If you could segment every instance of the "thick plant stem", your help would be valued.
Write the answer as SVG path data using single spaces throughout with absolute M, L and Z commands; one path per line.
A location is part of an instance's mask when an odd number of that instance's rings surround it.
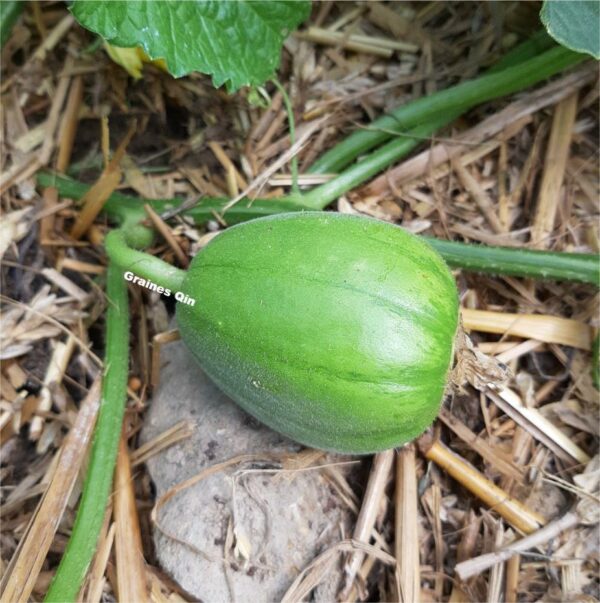
M 106 322 L 106 363 L 102 389 L 102 399 L 94 435 L 89 464 L 79 507 L 70 539 L 54 579 L 44 601 L 60 603 L 75 601 L 95 552 L 110 492 L 125 406 L 129 361 L 129 313 L 126 282 L 121 269 L 111 261 L 107 274 L 107 290 L 108 306 Z
M 105 249 L 111 261 L 121 269 L 128 281 L 135 275 L 162 287 L 170 289 L 174 292 L 181 290 L 183 280 L 186 273 L 156 257 L 133 249 L 131 243 L 123 229 L 116 229 L 107 234 L 105 241 Z
M 459 114 L 455 114 L 449 117 L 435 119 L 424 125 L 418 126 L 402 134 L 398 133 L 393 140 L 362 159 L 356 164 L 348 168 L 338 176 L 303 195 L 302 200 L 303 204 L 313 209 L 322 209 L 341 196 L 380 172 L 399 159 L 407 155 L 413 149 L 420 144 L 446 123 L 456 118 Z
M 468 270 L 543 279 L 571 280 L 599 285 L 600 259 L 598 255 L 537 251 L 512 248 L 493 247 L 427 238 L 429 242 L 451 266 Z M 120 224 L 131 224 L 145 219 L 144 201 L 121 194 L 113 194 L 108 200 L 104 208 L 106 214 Z M 292 211 L 301 211 L 308 208 L 288 198 L 263 201 L 259 212 L 253 213 L 247 208 L 236 205 L 226 214 L 228 223 L 238 223 L 259 217 Z M 46 173 L 39 173 L 38 182 L 43 186 L 56 186 L 61 195 L 77 199 L 84 195 L 90 186 Z M 228 199 L 204 199 L 202 208 L 195 207 L 183 213 L 199 224 L 206 222 L 214 217 L 213 211 L 218 211 L 227 203 Z M 158 211 L 176 207 L 184 200 L 172 199 L 147 201 Z M 127 251 L 123 247 L 115 257 L 121 263 L 129 258 Z M 135 247 L 139 246 L 131 241 L 131 234 L 126 244 Z M 148 265 L 156 277 L 155 268 L 158 264 Z M 142 253 L 140 259 L 151 257 Z M 115 240 L 117 248 L 123 243 Z M 206 211 L 206 207 L 212 207 L 211 211 Z
M 494 73 L 521 63 L 539 55 L 557 45 L 556 41 L 542 28 L 513 48 L 492 65 L 486 72 L 486 74 Z
M 489 84 L 480 87 L 478 82 L 484 81 L 487 76 L 483 77 L 405 105 L 390 115 L 377 119 L 369 128 L 351 135 L 324 156 L 343 154 L 356 140 L 358 144 L 347 163 L 364 151 L 361 141 L 366 137 L 372 137 L 376 142 L 395 138 L 391 142 L 371 154 L 332 180 L 302 195 L 295 194 L 289 197 L 276 200 L 255 199 L 251 203 L 243 201 L 230 208 L 225 216 L 228 225 L 280 211 L 296 211 L 304 209 L 322 209 L 340 196 L 359 185 L 407 154 L 425 138 L 429 137 L 435 130 L 452 121 L 476 102 L 471 98 L 467 106 L 452 111 L 452 106 L 456 104 L 456 89 L 466 85 L 486 91 Z M 488 71 L 492 74 L 497 71 L 504 73 L 525 64 L 532 65 L 527 60 L 554 42 L 543 31 L 511 51 Z M 137 212 L 138 201 L 125 195 L 113 194 L 106 204 L 104 211 L 123 224 Z M 215 213 L 221 213 L 229 200 L 206 198 L 186 213 L 196 220 L 213 218 Z M 38 175 L 38 181 L 43 186 L 60 186 L 62 195 L 80 197 L 81 185 L 64 178 L 43 173 Z M 435 118 L 421 121 L 416 120 L 417 125 L 409 129 L 403 128 L 395 113 L 419 116 L 419 108 L 424 105 L 425 113 L 431 105 L 440 113 Z M 159 214 L 178 205 L 168 200 L 150 200 L 150 204 Z M 290 136 L 293 141 L 295 135 L 291 104 L 279 82 L 274 83 L 285 97 L 290 125 Z M 493 97 L 508 93 L 506 89 L 493 89 Z M 553 65 L 550 74 L 561 70 Z M 571 59 L 583 56 L 572 53 Z M 535 82 L 543 78 L 536 74 Z M 132 218 L 139 220 L 139 213 Z M 442 103 L 437 97 L 442 94 Z M 450 102 L 446 111 L 445 102 Z
M 119 224 L 140 222 L 146 219 L 146 215 L 142 205 L 147 203 L 159 214 L 176 208 L 181 205 L 183 199 L 144 199 L 143 202 L 138 198 L 118 193 L 112 193 L 103 207 L 103 212 Z M 269 215 L 276 213 L 298 211 L 308 208 L 297 199 L 287 198 L 278 199 L 255 199 L 251 203 L 247 200 L 242 200 L 227 211 L 224 216 L 226 223 L 230 225 Z M 80 200 L 89 189 L 89 185 L 49 172 L 39 172 L 36 176 L 38 184 L 43 187 L 53 186 L 57 188 L 61 196 Z M 193 207 L 182 214 L 188 216 L 198 223 L 202 223 L 215 219 L 215 214 L 221 214 L 225 205 L 229 203 L 229 198 L 203 198 Z
M 280 211 L 297 211 L 303 209 L 322 209 L 341 195 L 367 180 L 410 152 L 421 140 L 455 119 L 464 111 L 481 102 L 525 88 L 585 59 L 582 55 L 557 47 L 519 65 L 476 79 L 407 104 L 391 114 L 374 121 L 369 128 L 355 133 L 337 145 L 313 166 L 310 171 L 318 173 L 335 171 L 351 162 L 359 155 L 389 139 L 394 139 L 330 181 L 301 196 L 296 195 L 275 201 L 257 199 L 250 203 L 243 201 L 232 207 L 225 215 L 227 222 L 231 224 Z M 221 213 L 227 199 L 204 199 L 186 214 L 196 219 L 210 219 L 216 212 Z M 131 214 L 132 207 L 125 196 L 112 195 L 104 209 L 122 222 Z M 172 208 L 168 201 L 154 201 L 150 203 L 158 213 Z M 56 185 L 48 175 L 42 174 L 39 178 L 40 183 L 45 186 Z
M 600 256 L 591 254 L 552 252 L 513 248 L 494 247 L 477 244 L 469 244 L 438 239 L 430 237 L 423 237 L 444 259 L 452 267 L 476 272 L 554 280 L 567 280 L 584 282 L 600 286 Z
M 433 120 L 438 120 L 462 113 L 478 104 L 527 88 L 557 73 L 586 59 L 585 55 L 579 54 L 562 47 L 558 46 L 522 63 L 457 85 L 403 105 L 391 113 L 372 122 L 368 129 L 357 131 L 326 153 L 310 167 L 309 173 L 336 173 L 352 162 L 355 158 L 389 139 L 396 132 L 400 132 Z

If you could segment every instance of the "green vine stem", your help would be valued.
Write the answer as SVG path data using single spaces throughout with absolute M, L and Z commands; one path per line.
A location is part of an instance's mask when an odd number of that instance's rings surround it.
M 318 159 L 308 171 L 312 173 L 336 173 L 349 164 L 360 155 L 390 139 L 394 134 L 434 120 L 446 119 L 445 123 L 449 123 L 457 113 L 460 114 L 481 103 L 525 89 L 567 68 L 586 60 L 586 56 L 569 50 L 560 46 L 556 46 L 540 55 L 519 64 L 497 71 L 420 98 L 403 105 L 391 113 L 373 121 L 368 128 L 355 132 Z
M 487 74 L 497 72 L 523 62 L 541 54 L 547 50 L 556 46 L 556 41 L 543 28 L 538 30 L 530 36 L 524 41 L 514 47 L 501 57 L 487 70 Z
M 163 199 L 159 200 L 149 199 L 142 201 L 138 198 L 118 193 L 112 193 L 103 207 L 103 212 L 118 224 L 134 224 L 144 221 L 147 217 L 143 208 L 144 203 L 149 204 L 157 213 L 161 214 L 168 211 L 177 209 L 182 203 L 182 199 Z M 299 211 L 307 208 L 296 199 L 286 198 L 277 199 L 256 199 L 251 202 L 243 200 L 229 209 L 225 215 L 227 224 L 231 225 L 257 218 L 283 212 Z M 38 184 L 42 187 L 56 187 L 62 197 L 78 200 L 89 190 L 90 186 L 63 176 L 47 172 L 39 172 L 36 176 Z M 210 220 L 214 220 L 216 214 L 222 214 L 224 206 L 229 202 L 229 198 L 203 198 L 193 207 L 185 211 L 183 215 L 190 217 L 197 223 L 204 223 Z
M 486 246 L 428 238 L 426 239 L 452 267 L 481 272 L 534 278 L 578 281 L 598 285 L 600 280 L 600 257 L 595 254 L 552 252 Z M 141 200 L 122 194 L 114 194 L 106 201 L 104 212 L 119 224 L 133 225 L 145 219 L 144 203 L 149 203 L 159 213 L 178 207 L 183 201 L 178 199 L 160 200 Z M 233 224 L 268 215 L 311 209 L 288 198 L 265 200 L 255 200 L 249 208 L 244 202 L 232 207 L 225 215 L 228 223 Z M 90 186 L 56 175 L 41 172 L 37 175 L 40 186 L 56 186 L 61 196 L 78 199 L 85 194 Z M 182 213 L 201 225 L 214 218 L 215 212 L 220 213 L 228 199 L 203 199 L 201 204 Z M 114 256 L 121 266 L 125 265 L 123 260 L 131 257 L 124 247 L 119 249 L 121 235 L 115 235 L 111 232 L 108 236 L 114 238 L 118 255 Z M 134 242 L 131 232 L 137 232 L 129 226 L 126 243 L 135 247 L 144 247 L 140 243 L 146 234 L 147 229 L 143 229 Z M 149 258 L 146 254 L 140 254 L 139 259 Z M 317 206 L 312 209 L 321 209 Z
M 256 199 L 251 203 L 242 201 L 230 209 L 226 217 L 229 224 L 274 213 L 274 203 L 279 205 L 278 211 L 297 211 L 304 208 L 322 209 L 340 196 L 346 193 L 406 155 L 424 139 L 474 105 L 527 87 L 585 59 L 584 55 L 578 54 L 560 47 L 554 47 L 541 55 L 518 64 L 447 89 L 404 105 L 391 114 L 374 121 L 368 129 L 354 133 L 337 145 L 312 167 L 311 171 L 331 171 L 350 162 L 360 154 L 387 140 L 392 140 L 331 180 L 300 196 L 296 194 L 276 201 Z M 209 219 L 216 212 L 221 213 L 226 200 L 216 199 L 204 199 L 188 213 L 195 220 Z M 525 42 L 499 61 L 499 65 L 511 65 L 516 55 L 520 60 L 548 42 L 543 38 L 539 41 L 536 36 L 535 44 Z M 114 202 L 108 201 L 105 212 L 124 222 L 132 214 L 130 202 L 120 203 L 115 195 Z M 169 202 L 158 202 L 150 203 L 158 213 L 169 209 Z M 293 119 L 290 119 L 290 133 L 293 137 Z M 52 185 L 46 177 L 47 186 Z M 289 112 L 292 108 L 286 103 Z
M 397 134 L 394 139 L 363 158 L 357 163 L 347 168 L 338 176 L 302 195 L 302 204 L 312 209 L 322 209 L 338 198 L 366 181 L 409 153 L 448 121 L 448 117 L 438 118 L 423 125 L 418 126 L 405 133 Z M 449 121 L 456 118 L 459 114 L 454 114 Z
M 584 56 L 559 47 L 555 47 L 539 56 L 524 63 L 465 83 L 407 104 L 392 114 L 376 120 L 370 128 L 351 135 L 323 156 L 345 164 L 374 145 L 393 137 L 392 140 L 331 180 L 300 196 L 296 194 L 277 200 L 256 199 L 251 202 L 243 201 L 231 208 L 225 217 L 230 224 L 282 211 L 297 211 L 303 209 L 322 209 L 339 197 L 406 155 L 425 138 L 475 104 L 524 88 L 583 60 Z M 203 221 L 223 211 L 225 199 L 204 199 L 186 214 L 197 221 Z M 115 194 L 105 206 L 105 212 L 123 223 L 135 213 L 139 221 L 136 206 L 129 201 L 121 203 Z M 173 207 L 169 201 L 156 201 L 150 203 L 159 213 Z M 52 179 L 42 175 L 39 182 L 47 187 L 52 185 Z M 397 130 L 413 122 L 418 123 L 402 133 Z M 317 171 L 328 171 L 334 168 L 327 160 L 327 169 Z M 465 94 L 463 102 L 458 100 Z
M 124 272 L 131 272 L 135 275 L 175 291 L 181 290 L 182 283 L 185 276 L 185 271 L 181 270 L 154 256 L 137 250 L 132 247 L 131 236 L 127 236 L 126 230 L 119 228 L 108 233 L 105 240 L 105 250 L 111 262 L 118 266 Z
M 528 277 L 538 279 L 578 281 L 600 286 L 600 256 L 593 254 L 541 251 L 518 248 L 498 247 L 449 241 L 430 237 L 423 237 L 446 261 L 452 267 L 470 271 L 501 275 Z
M 127 287 L 122 270 L 112 261 L 107 270 L 107 293 L 108 307 L 106 321 L 106 364 L 102 387 L 102 399 L 80 504 L 67 548 L 45 599 L 46 602 L 61 603 L 76 600 L 88 568 L 96 551 L 97 542 L 104 519 L 108 499 L 110 492 L 126 401 L 126 392 L 129 362 L 129 313 Z
M 600 285 L 599 258 L 591 254 L 582 254 L 540 251 L 517 248 L 506 248 L 456 242 L 427 237 L 423 237 L 445 260 L 450 267 L 483 273 L 557 280 L 573 280 Z M 106 238 L 105 247 L 109 258 L 124 270 L 128 270 L 141 277 L 176 291 L 181 290 L 186 271 L 176 268 L 158 258 L 131 248 L 128 244 L 128 239 L 120 228 L 109 233 Z

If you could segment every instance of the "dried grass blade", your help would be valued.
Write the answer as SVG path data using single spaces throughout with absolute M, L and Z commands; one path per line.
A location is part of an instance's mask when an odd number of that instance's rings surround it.
M 63 17 L 43 41 L 33 54 L 31 58 L 32 61 L 43 61 L 50 52 L 54 48 L 75 22 L 73 15 L 69 14 Z
M 148 592 L 139 521 L 134 494 L 129 451 L 123 434 L 119 444 L 119 450 L 115 475 L 113 516 L 116 527 L 115 543 L 117 576 L 119 599 L 123 601 L 146 601 L 148 597 Z
M 509 202 L 510 198 L 507 191 L 508 169 L 508 146 L 506 140 L 502 140 L 499 148 L 497 176 L 498 188 L 498 215 L 502 228 L 503 232 L 509 232 L 510 212 L 510 207 Z
M 500 562 L 493 565 L 491 569 L 488 584 L 488 594 L 487 603 L 496 603 L 502 601 L 502 591 L 504 572 L 504 564 Z M 496 534 L 495 532 L 494 548 L 497 548 L 501 546 L 504 539 L 504 531 L 501 520 L 495 523 Z
M 505 601 L 508 603 L 516 603 L 518 599 L 517 598 L 518 587 L 520 567 L 520 555 L 517 554 L 507 560 L 506 567 L 505 590 Z
M 160 233 L 171 248 L 176 256 L 181 266 L 187 268 L 189 262 L 187 257 L 168 226 L 156 212 L 152 208 L 149 204 L 144 204 L 144 209 L 155 227 Z
M 428 34 L 419 25 L 415 19 L 411 19 L 400 15 L 397 11 L 382 3 L 373 1 L 369 3 L 369 19 L 379 27 L 392 33 L 396 39 L 405 39 L 420 45 L 429 40 Z
M 46 123 L 45 137 L 44 142 L 37 156 L 32 156 L 26 157 L 24 161 L 18 164 L 12 166 L 0 176 L 0 193 L 5 192 L 9 187 L 22 181 L 30 177 L 40 168 L 46 165 L 49 161 L 55 145 L 55 133 L 59 120 L 60 113 L 69 87 L 69 78 L 63 75 L 59 80 Z M 66 67 L 70 65 L 72 61 L 67 58 Z
M 71 231 L 71 236 L 75 239 L 79 239 L 86 232 L 101 210 L 108 197 L 113 193 L 119 184 L 121 179 L 121 171 L 118 169 L 103 172 L 100 177 L 93 186 L 89 189 L 81 200 L 83 207 L 74 224 Z
M 500 352 L 495 356 L 497 361 L 506 364 L 522 356 L 526 355 L 539 348 L 543 347 L 543 342 L 532 340 L 527 340 L 516 345 L 505 351 Z
M 148 577 L 151 585 L 150 594 L 150 601 L 157 603 L 185 603 L 192 600 L 183 598 L 175 589 L 177 589 L 177 585 L 172 583 L 158 572 L 155 568 L 148 566 Z
M 119 184 L 122 176 L 119 164 L 125 152 L 127 146 L 136 131 L 136 125 L 134 121 L 130 127 L 123 140 L 115 152 L 113 157 L 106 167 L 97 181 L 87 192 L 81 199 L 82 208 L 72 228 L 71 233 L 72 238 L 77 240 L 86 232 L 102 209 L 103 205 Z
M 578 446 L 536 409 L 524 406 L 519 396 L 509 388 L 504 387 L 495 391 L 490 389 L 485 392 L 488 397 L 519 425 L 558 456 L 568 462 L 587 463 L 591 458 Z
M 398 451 L 397 457 L 396 480 L 395 548 L 395 555 L 398 566 L 399 580 L 399 601 L 403 603 L 417 603 L 420 599 L 420 572 L 418 520 L 417 495 L 417 481 L 415 461 L 415 450 L 413 445 L 409 444 Z
M 553 343 L 570 346 L 585 350 L 590 350 L 592 343 L 592 329 L 587 325 L 579 321 L 546 315 L 520 314 L 486 311 L 463 308 L 461 311 L 464 329 L 468 330 L 509 335 L 538 340 L 547 343 Z
M 483 458 L 488 463 L 505 476 L 514 479 L 520 483 L 524 483 L 524 471 L 516 464 L 503 457 L 505 456 L 484 440 L 480 438 L 463 423 L 459 420 L 448 410 L 442 408 L 439 415 L 439 419 L 445 423 L 453 432 Z
M 504 229 L 496 213 L 493 203 L 476 178 L 462 165 L 461 161 L 457 158 L 451 162 L 453 168 L 461 183 L 468 192 L 485 217 L 492 229 L 496 233 L 503 233 Z
M 537 205 L 532 227 L 531 238 L 533 245 L 538 248 L 547 248 L 549 244 L 549 237 L 553 231 L 560 199 L 562 195 L 562 188 L 573 132 L 577 110 L 578 91 L 576 91 L 558 104 L 555 108 L 551 130 Z
M 326 29 L 311 26 L 306 32 L 296 33 L 296 37 L 314 42 L 320 44 L 335 46 L 365 54 L 370 54 L 385 58 L 390 58 L 393 54 L 394 50 L 375 43 L 374 40 L 363 36 L 353 36 L 343 32 L 331 32 Z
M 364 600 L 365 596 L 365 586 L 369 575 L 377 561 L 376 557 L 370 556 L 365 559 L 357 575 L 358 579 L 354 583 L 344 603 L 354 603 L 357 599 Z
M 571 528 L 575 526 L 579 523 L 579 516 L 574 512 L 568 512 L 562 517 L 550 523 L 544 527 L 525 537 L 495 552 L 486 554 L 460 563 L 456 565 L 455 570 L 456 573 L 463 581 L 486 570 L 498 563 L 504 562 L 516 554 L 523 552 L 540 545 L 555 537 L 563 531 Z
M 396 561 L 394 557 L 374 546 L 353 539 L 342 541 L 322 553 L 317 557 L 299 574 L 283 597 L 280 603 L 299 603 L 306 600 L 307 595 L 318 585 L 332 568 L 335 563 L 337 556 L 340 552 L 348 552 L 362 555 L 371 555 L 380 561 L 391 566 L 396 566 Z
M 75 341 L 74 337 L 70 335 L 65 343 L 58 341 L 49 361 L 40 396 L 37 412 L 45 412 L 49 411 L 52 405 L 52 399 L 51 386 L 61 382 L 72 354 L 75 347 Z M 35 440 L 39 439 L 44 425 L 44 419 L 40 416 L 34 416 L 30 428 L 30 439 Z
M 178 341 L 181 337 L 178 329 L 171 329 L 171 330 L 156 334 L 152 339 L 151 374 L 151 380 L 150 382 L 153 388 L 157 387 L 159 383 L 160 371 L 160 360 L 161 346 L 171 342 Z
M 472 509 L 465 516 L 464 525 L 461 539 L 457 549 L 457 561 L 460 562 L 472 558 L 474 552 L 477 545 L 478 537 L 481 527 L 482 517 L 475 514 Z M 455 580 L 450 597 L 449 603 L 471 603 L 472 600 L 465 591 L 468 590 L 469 585 L 462 585 Z
M 470 464 L 438 441 L 431 441 L 426 438 L 421 438 L 419 444 L 426 457 L 444 469 L 455 479 L 499 514 L 509 523 L 519 531 L 525 533 L 530 533 L 536 530 L 545 523 L 545 519 L 536 513 L 531 511 L 517 500 L 511 497 L 504 491 L 486 478 Z
M 291 147 L 267 168 L 244 189 L 240 194 L 225 205 L 222 212 L 225 212 L 245 197 L 251 192 L 261 189 L 268 181 L 271 176 L 297 154 L 305 145 L 314 132 L 320 129 L 328 118 L 322 118 L 309 125 L 304 132 Z
M 89 581 L 85 598 L 86 603 L 100 603 L 104 586 L 106 582 L 106 578 L 104 576 L 115 537 L 115 525 L 113 522 L 107 532 L 104 528 L 99 542 L 98 549 L 89 573 Z
M 112 497 L 105 509 L 103 523 L 100 532 L 96 552 L 90 567 L 87 573 L 82 587 L 78 595 L 78 600 L 85 601 L 85 603 L 100 603 L 104 588 L 109 580 L 114 586 L 114 567 L 109 567 L 109 561 L 113 547 L 115 532 L 115 525 L 112 521 Z M 118 596 L 115 587 L 114 592 Z
M 391 471 L 394 454 L 394 450 L 388 450 L 375 455 L 362 506 L 354 529 L 353 540 L 360 542 L 369 543 L 384 492 Z M 345 566 L 345 585 L 340 596 L 342 600 L 346 598 L 352 587 L 353 581 L 363 561 L 363 554 L 353 554 Z
M 74 17 L 70 14 L 66 14 L 53 29 L 48 36 L 46 36 L 38 48 L 34 52 L 22 68 L 21 72 L 34 72 L 40 67 L 34 63 L 43 61 L 51 50 L 55 47 L 62 38 L 68 31 L 75 21 Z M 14 80 L 15 74 L 4 80 L 0 88 L 0 92 L 3 93 L 11 86 Z
M 66 269 L 84 273 L 99 275 L 104 273 L 107 270 L 104 266 L 70 258 L 63 258 L 58 261 L 57 269 L 61 271 Z
M 192 435 L 194 427 L 193 423 L 187 420 L 182 420 L 173 426 L 138 448 L 131 454 L 131 463 L 133 468 L 144 462 L 164 449 L 169 447 L 182 440 L 186 439 Z
M 65 509 L 89 444 L 100 402 L 100 377 L 94 383 L 82 403 L 76 420 L 65 440 L 55 472 L 46 492 L 37 509 L 31 524 L 8 567 L 2 582 L 2 601 L 28 601 Z
M 58 155 L 56 161 L 56 169 L 60 172 L 64 172 L 68 168 L 79 121 L 79 113 L 83 97 L 83 78 L 77 75 L 73 80 L 69 93 L 59 132 L 59 142 Z
M 157 530 L 160 530 L 166 537 L 187 547 L 201 556 L 209 558 L 205 553 L 191 544 L 171 533 L 162 526 L 159 519 L 159 512 L 163 506 L 180 492 L 213 475 L 240 463 L 251 462 L 263 462 L 267 460 L 271 461 L 280 459 L 281 455 L 270 454 L 260 455 L 246 454 L 248 455 L 239 455 L 205 468 L 195 475 L 173 486 L 159 497 L 156 501 L 150 515 L 151 520 Z
M 465 152 L 474 144 L 480 144 L 497 135 L 510 125 L 529 116 L 543 108 L 563 100 L 568 95 L 572 94 L 574 89 L 578 89 L 590 82 L 596 77 L 596 70 L 587 66 L 526 95 L 457 137 L 451 146 L 444 143 L 440 143 L 393 168 L 372 181 L 364 190 L 365 196 L 374 196 L 381 195 L 390 188 L 390 184 L 397 187 L 411 180 L 421 177 L 430 170 Z
M 218 142 L 214 141 L 207 142 L 207 144 L 223 168 L 226 174 L 231 173 L 235 180 L 237 186 L 242 190 L 247 188 L 248 184 L 244 178 L 239 172 L 236 167 Z
M 44 268 L 41 272 L 49 281 L 67 293 L 67 294 L 75 299 L 82 304 L 86 302 L 89 297 L 89 294 L 78 286 L 75 283 L 55 269 L 51 268 Z

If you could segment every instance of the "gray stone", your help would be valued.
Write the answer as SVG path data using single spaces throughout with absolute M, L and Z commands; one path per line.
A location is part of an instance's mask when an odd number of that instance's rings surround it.
M 156 530 L 154 535 L 158 559 L 165 570 L 187 591 L 205 603 L 236 601 L 257 603 L 279 601 L 301 570 L 322 551 L 339 541 L 342 533 L 349 534 L 349 514 L 340 498 L 326 480 L 322 469 L 287 472 L 267 471 L 276 465 L 267 462 L 222 470 L 176 495 L 159 512 L 160 523 L 166 531 L 189 544 L 201 553 Z M 146 442 L 183 420 L 192 421 L 195 427 L 191 437 L 153 457 L 147 464 L 159 497 L 173 486 L 215 464 L 243 454 L 296 453 L 301 447 L 257 422 L 221 393 L 202 371 L 180 341 L 162 348 L 162 362 L 159 387 L 150 406 L 141 439 Z M 340 572 L 334 572 L 315 592 L 316 601 L 334 601 Z M 349 459 L 336 455 L 328 455 L 317 462 L 322 464 Z

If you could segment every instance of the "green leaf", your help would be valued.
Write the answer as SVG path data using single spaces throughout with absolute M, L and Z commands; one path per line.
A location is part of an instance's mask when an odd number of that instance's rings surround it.
M 597 59 L 600 59 L 600 32 L 599 28 L 600 18 L 600 2 L 596 0 L 545 0 L 540 14 L 541 19 L 549 34 L 562 45 L 576 51 L 590 54 Z
M 244 0 L 232 1 L 208 0 L 74 0 L 71 9 L 72 13 L 83 26 L 100 35 L 112 45 L 123 47 L 141 46 L 151 59 L 164 59 L 170 72 L 177 78 L 196 70 L 211 75 L 216 88 L 225 84 L 230 93 L 246 85 L 259 85 L 273 76 L 279 64 L 283 39 L 310 14 L 310 0 Z
M 22 12 L 25 3 L 20 0 L 5 0 L 0 2 L 0 46 L 4 46 L 8 39 L 13 26 Z

